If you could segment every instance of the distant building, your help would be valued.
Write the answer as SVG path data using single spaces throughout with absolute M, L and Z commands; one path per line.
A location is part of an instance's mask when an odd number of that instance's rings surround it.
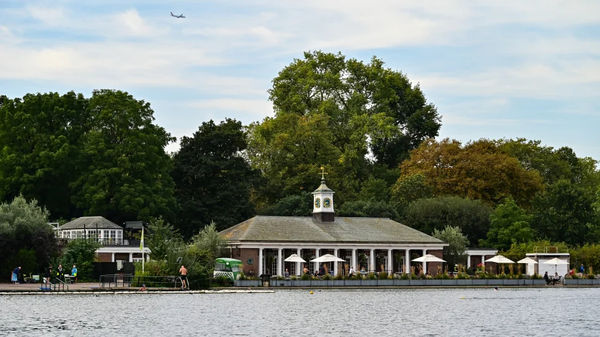
M 356 271 L 398 273 L 410 273 L 411 269 L 418 272 L 422 265 L 411 260 L 426 254 L 432 254 L 441 258 L 443 247 L 448 245 L 436 238 L 387 218 L 357 217 L 336 217 L 334 212 L 333 191 L 326 186 L 323 174 L 321 184 L 313 193 L 313 217 L 287 216 L 256 216 L 220 232 L 221 236 L 227 240 L 231 253 L 231 257 L 242 260 L 244 273 L 254 275 L 269 274 L 283 276 L 286 269 L 292 274 L 300 275 L 304 267 L 313 272 L 324 266 L 334 274 L 347 274 L 350 266 Z M 344 260 L 346 262 L 310 263 L 309 261 L 325 254 L 331 254 Z M 441 267 L 440 263 L 429 262 L 425 264 L 423 272 L 436 274 Z M 284 262 L 292 254 L 296 254 L 304 259 L 307 263 Z
M 78 239 L 86 239 L 96 241 L 102 246 L 96 250 L 96 254 L 100 262 L 132 262 L 141 261 L 142 257 L 142 252 L 140 249 L 140 239 L 134 239 L 132 233 L 138 230 L 141 230 L 142 222 L 138 221 L 125 223 L 125 229 L 101 216 L 87 216 L 75 219 L 59 227 L 57 234 L 58 238 L 69 240 Z M 144 247 L 144 253 L 147 258 L 151 252 L 148 247 Z

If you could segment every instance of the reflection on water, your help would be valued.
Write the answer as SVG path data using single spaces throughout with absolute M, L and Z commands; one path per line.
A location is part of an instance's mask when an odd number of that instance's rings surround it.
M 311 295 L 308 290 L 278 290 L 274 293 L 240 294 L 138 294 L 126 295 L 0 296 L 0 335 L 21 336 L 115 336 L 119 335 L 178 336 L 226 335 L 247 336 L 346 336 L 350 335 L 381 336 L 600 336 L 600 317 L 596 314 L 600 296 L 600 288 L 568 288 L 502 289 L 483 288 L 479 289 L 443 289 L 333 290 L 317 290 Z

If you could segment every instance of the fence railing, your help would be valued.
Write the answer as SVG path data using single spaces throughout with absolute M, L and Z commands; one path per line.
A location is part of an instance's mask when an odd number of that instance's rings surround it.
M 181 276 L 135 276 L 131 274 L 107 274 L 105 275 L 100 275 L 99 282 L 101 288 L 133 287 L 142 287 L 143 284 L 147 287 L 158 288 L 181 288 L 182 284 Z

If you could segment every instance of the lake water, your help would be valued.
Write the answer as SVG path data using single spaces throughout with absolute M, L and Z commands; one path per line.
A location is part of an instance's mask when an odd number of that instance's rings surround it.
M 475 289 L 403 289 L 373 290 L 317 290 L 311 295 L 308 290 L 278 290 L 273 293 L 217 294 L 170 294 L 64 295 L 0 296 L 0 335 L 15 336 L 218 336 L 226 335 L 245 336 L 460 336 L 600 336 L 600 288 L 502 288 L 496 291 L 492 288 Z

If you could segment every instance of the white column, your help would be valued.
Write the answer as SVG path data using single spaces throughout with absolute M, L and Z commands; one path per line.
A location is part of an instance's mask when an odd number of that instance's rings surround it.
M 485 271 L 485 255 L 482 255 L 481 258 L 481 263 L 484 268 Z
M 467 268 L 470 268 L 471 266 L 471 256 L 469 255 L 467 255 Z
M 263 274 L 263 249 L 265 248 L 259 248 L 258 267 L 257 277 Z
M 352 267 L 356 274 L 357 271 L 358 273 L 357 258 L 357 250 L 358 249 L 354 248 L 352 250 Z
M 407 247 L 405 250 L 404 267 L 404 274 L 409 274 L 410 272 L 410 251 Z
M 427 262 L 423 262 L 423 273 L 426 274 L 427 272 Z M 423 256 L 425 256 L 426 255 L 426 251 L 428 250 L 424 249 L 423 250 Z
M 393 270 L 393 266 L 392 259 L 393 258 L 392 249 L 388 249 L 388 254 L 387 269 L 388 274 L 392 274 Z
M 283 276 L 282 267 L 283 267 L 282 258 L 282 248 L 278 248 L 277 266 L 277 276 Z
M 370 250 L 369 265 L 369 272 L 375 272 L 376 268 L 375 263 L 375 250 L 373 249 Z
M 334 263 L 334 268 L 333 273 L 334 277 L 336 275 L 338 275 L 338 263 L 336 260 Z M 338 257 L 338 253 L 339 249 L 335 248 L 337 249 L 334 249 L 334 256 Z
M 296 266 L 295 274 L 299 276 L 300 274 L 301 276 L 301 263 L 297 261 Z M 299 247 L 297 250 L 297 254 L 300 258 L 301 256 L 301 250 Z
M 319 270 L 319 264 L 318 262 L 314 262 L 314 270 L 315 272 Z M 315 249 L 315 258 L 318 258 L 319 256 L 319 249 Z
M 129 253 L 129 262 L 133 262 L 133 253 Z
M 111 262 L 115 262 L 115 253 L 112 253 Z

